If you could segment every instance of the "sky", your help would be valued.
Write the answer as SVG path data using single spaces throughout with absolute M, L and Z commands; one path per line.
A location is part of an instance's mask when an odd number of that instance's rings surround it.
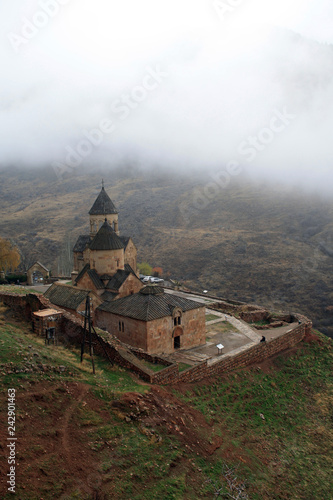
M 133 161 L 146 168 L 166 168 L 189 173 L 198 170 L 211 173 L 247 171 L 251 175 L 291 183 L 298 183 L 333 192 L 331 141 L 333 118 L 333 3 L 328 0 L 282 0 L 278 2 L 267 0 L 170 0 L 166 2 L 155 0 L 26 0 L 12 0 L 0 5 L 0 56 L 2 61 L 0 131 L 0 165 L 52 166 L 60 179 L 63 172 L 79 168 L 85 164 L 113 166 L 125 161 Z

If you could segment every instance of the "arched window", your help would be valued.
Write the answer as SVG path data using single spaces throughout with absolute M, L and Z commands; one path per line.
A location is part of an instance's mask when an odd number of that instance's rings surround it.
M 182 321 L 182 311 L 180 309 L 176 309 L 178 310 L 174 311 L 173 318 L 173 322 L 175 327 L 176 326 L 181 325 Z

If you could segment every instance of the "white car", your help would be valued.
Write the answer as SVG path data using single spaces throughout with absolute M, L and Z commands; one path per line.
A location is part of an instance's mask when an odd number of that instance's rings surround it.
M 153 283 L 160 283 L 164 281 L 163 279 L 156 277 L 151 277 L 150 281 Z

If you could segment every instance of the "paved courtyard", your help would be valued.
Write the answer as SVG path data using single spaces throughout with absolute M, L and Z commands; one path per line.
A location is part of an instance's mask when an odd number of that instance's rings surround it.
M 175 352 L 167 357 L 171 362 L 184 363 L 192 366 L 207 360 L 210 363 L 217 362 L 220 357 L 226 354 L 237 354 L 260 342 L 263 334 L 267 341 L 282 335 L 296 326 L 297 322 L 283 327 L 261 331 L 257 330 L 241 320 L 229 315 L 212 310 L 206 309 L 206 344 L 201 346 L 186 350 L 180 350 Z M 217 347 L 220 343 L 224 346 L 221 352 Z

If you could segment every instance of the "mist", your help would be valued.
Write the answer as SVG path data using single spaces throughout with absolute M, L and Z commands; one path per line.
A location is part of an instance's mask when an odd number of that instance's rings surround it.
M 116 2 L 104 0 L 50 0 L 26 1 L 12 0 L 10 5 L 0 7 L 2 21 L 0 53 L 4 70 L 1 78 L 0 165 L 52 166 L 58 178 L 88 164 L 112 168 L 127 161 L 134 161 L 143 168 L 166 169 L 190 175 L 193 171 L 214 174 L 233 168 L 233 174 L 303 186 L 332 193 L 332 176 L 331 131 L 333 127 L 333 7 L 329 1 L 295 1 L 291 8 L 288 2 L 238 1 L 171 1 L 166 4 L 150 0 Z

